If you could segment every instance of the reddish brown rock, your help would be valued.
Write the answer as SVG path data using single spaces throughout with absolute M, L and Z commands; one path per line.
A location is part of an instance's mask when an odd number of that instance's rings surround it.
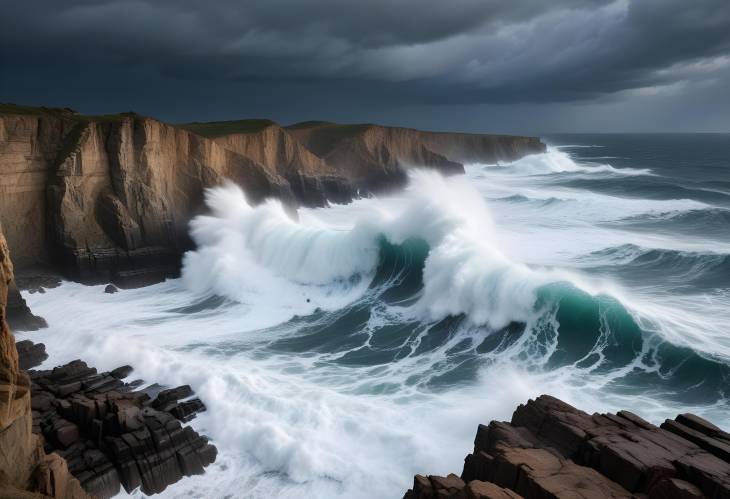
M 33 427 L 33 415 L 38 413 L 31 410 L 30 390 L 32 386 L 27 375 L 19 369 L 19 361 L 14 338 L 6 322 L 8 289 L 13 280 L 13 267 L 3 233 L 0 226 L 0 497 L 14 498 L 33 497 L 51 497 L 59 499 L 81 499 L 89 497 L 81 488 L 78 481 L 69 474 L 65 461 L 55 454 L 46 455 L 40 439 L 32 433 Z M 33 407 L 39 409 L 49 406 L 52 402 L 52 397 Z M 28 352 L 34 351 L 31 347 Z
M 467 486 L 466 492 L 468 499 L 519 499 L 521 496 L 509 489 L 500 487 L 493 483 L 475 480 L 472 480 Z
M 481 482 L 486 496 L 504 497 L 499 489 L 503 488 L 527 498 L 616 498 L 643 497 L 673 499 L 701 497 L 730 499 L 730 460 L 727 453 L 728 433 L 697 416 L 684 414 L 658 428 L 632 413 L 624 411 L 614 414 L 588 414 L 552 397 L 544 395 L 518 407 L 510 423 L 493 421 L 488 425 L 480 425 L 476 434 L 474 450 L 465 459 L 461 478 L 470 484 Z M 422 491 L 422 497 L 437 497 L 430 476 L 428 482 L 417 480 L 409 494 L 415 494 L 417 489 Z

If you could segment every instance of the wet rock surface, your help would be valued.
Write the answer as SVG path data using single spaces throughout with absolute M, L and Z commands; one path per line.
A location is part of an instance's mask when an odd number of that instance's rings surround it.
M 473 452 L 466 456 L 461 477 L 452 474 L 446 477 L 416 475 L 412 489 L 406 492 L 404 499 L 457 498 L 571 498 L 636 497 L 658 499 L 705 497 L 717 499 L 730 499 L 730 434 L 696 415 L 682 414 L 658 427 L 627 411 L 621 411 L 616 414 L 588 414 L 550 396 L 544 395 L 517 407 L 510 423 L 494 421 L 478 428 Z
M 32 433 L 33 418 L 30 397 L 31 381 L 20 366 L 28 364 L 27 358 L 20 361 L 13 334 L 7 324 L 9 309 L 9 297 L 15 285 L 13 267 L 1 225 L 0 227 L 0 498 L 26 498 L 85 499 L 89 497 L 75 478 L 69 474 L 66 463 L 58 454 L 45 454 L 40 437 Z M 46 354 L 27 344 L 21 344 L 21 351 L 31 352 L 35 362 Z
M 49 357 L 48 356 L 45 350 L 45 345 L 41 343 L 36 344 L 29 340 L 16 341 L 16 347 L 18 351 L 19 363 L 20 369 L 27 370 L 40 364 Z
M 189 421 L 206 408 L 187 385 L 170 389 L 134 390 L 142 382 L 125 383 L 122 379 L 130 375 L 132 368 L 126 365 L 102 374 L 80 359 L 50 370 L 29 370 L 34 434 L 41 435 L 46 453 L 55 452 L 67 462 L 70 473 L 78 480 L 85 491 L 94 497 L 105 498 L 115 496 L 123 487 L 128 493 L 138 488 L 146 494 L 158 493 L 185 476 L 203 473 L 205 467 L 215 460 L 218 451 L 207 439 L 181 423 Z M 26 340 L 19 350 L 20 363 L 31 367 L 37 365 L 38 353 L 43 347 Z

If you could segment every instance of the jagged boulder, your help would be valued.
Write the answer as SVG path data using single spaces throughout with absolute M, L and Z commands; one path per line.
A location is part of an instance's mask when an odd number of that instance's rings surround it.
M 174 388 L 159 390 L 152 399 L 148 391 L 135 391 L 133 384 L 120 381 L 132 372 L 131 366 L 122 366 L 108 373 L 101 373 L 81 360 L 75 360 L 65 365 L 44 371 L 31 371 L 34 430 L 42 436 L 47 452 L 55 452 L 66 460 L 70 473 L 77 478 L 85 491 L 97 498 L 105 498 L 115 496 L 123 487 L 128 493 L 139 487 L 146 494 L 159 493 L 185 476 L 203 473 L 205 467 L 215 460 L 218 451 L 207 439 L 180 423 L 188 421 L 205 408 L 201 401 L 193 396 L 193 390 L 187 385 Z M 23 352 L 34 351 L 27 347 Z
M 697 415 L 683 414 L 657 427 L 628 411 L 621 411 L 616 414 L 587 414 L 553 397 L 544 395 L 517 407 L 510 423 L 493 421 L 487 425 L 480 425 L 475 438 L 473 452 L 466 456 L 460 482 L 452 475 L 444 479 L 417 475 L 413 488 L 405 494 L 409 498 L 464 497 L 511 497 L 515 494 L 527 498 L 614 498 L 647 497 L 651 499 L 681 499 L 699 497 L 719 499 L 730 498 L 730 435 Z M 440 486 L 445 480 L 450 486 Z

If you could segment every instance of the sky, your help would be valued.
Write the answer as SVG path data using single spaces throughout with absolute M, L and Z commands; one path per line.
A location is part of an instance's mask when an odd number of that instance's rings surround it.
M 587 132 L 730 132 L 730 0 L 245 0 L 0 0 L 0 102 L 69 107 L 89 115 L 133 111 L 171 122 L 203 121 L 267 117 L 284 124 L 313 119 L 343 122 L 370 122 L 426 129 L 516 133 Z

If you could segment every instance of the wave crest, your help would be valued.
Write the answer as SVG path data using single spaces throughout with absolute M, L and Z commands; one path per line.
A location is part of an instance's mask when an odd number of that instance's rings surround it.
M 257 206 L 251 206 L 239 188 L 232 184 L 208 190 L 206 200 L 213 214 L 198 217 L 191 222 L 191 234 L 198 248 L 184 256 L 183 280 L 194 291 L 224 295 L 240 302 L 271 306 L 281 302 L 294 313 L 304 313 L 317 307 L 330 308 L 355 299 L 362 294 L 374 277 L 379 262 L 379 238 L 397 246 L 411 239 L 424 240 L 430 249 L 423 265 L 423 289 L 412 311 L 429 319 L 464 314 L 476 323 L 498 328 L 514 321 L 525 321 L 534 308 L 537 287 L 549 280 L 521 264 L 513 262 L 500 250 L 487 206 L 476 190 L 462 177 L 445 178 L 434 172 L 416 171 L 402 196 L 363 213 L 346 229 L 332 227 L 318 218 L 301 224 L 290 218 L 279 201 L 271 200 Z
M 569 154 L 555 147 L 548 147 L 547 152 L 529 155 L 512 162 L 501 165 L 493 165 L 489 168 L 498 168 L 507 173 L 530 176 L 570 173 L 577 174 L 585 174 L 604 173 L 627 176 L 644 175 L 652 175 L 651 169 L 616 168 L 608 164 L 580 164 L 574 161 Z

